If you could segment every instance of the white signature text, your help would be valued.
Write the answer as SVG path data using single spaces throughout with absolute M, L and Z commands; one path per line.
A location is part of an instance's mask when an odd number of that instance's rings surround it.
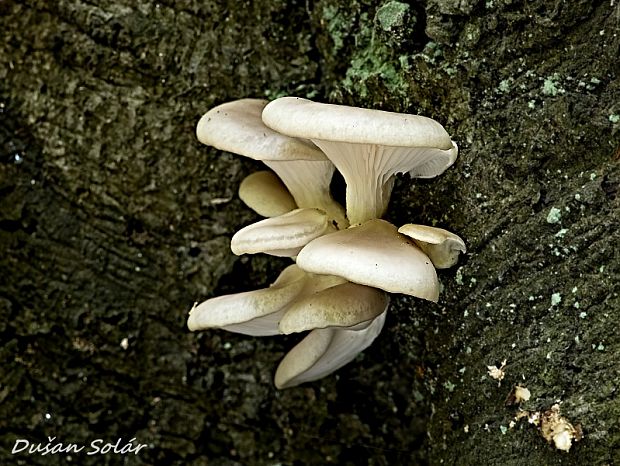
M 118 438 L 115 443 L 107 442 L 101 439 L 96 439 L 90 442 L 88 446 L 71 443 L 65 444 L 61 442 L 56 442 L 56 437 L 48 437 L 48 443 L 32 443 L 28 440 L 24 439 L 17 439 L 12 449 L 12 454 L 24 453 L 27 454 L 38 454 L 42 456 L 58 454 L 81 453 L 84 449 L 86 455 L 95 455 L 118 454 L 122 455 L 131 454 L 137 455 L 142 449 L 147 447 L 147 444 L 135 443 L 136 438 L 132 438 L 127 442 L 123 442 L 122 438 Z

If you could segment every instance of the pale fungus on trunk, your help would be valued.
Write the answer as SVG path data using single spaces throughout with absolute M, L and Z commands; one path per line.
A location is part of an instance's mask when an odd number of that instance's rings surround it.
M 302 249 L 297 257 L 297 264 L 303 269 L 312 273 L 338 275 L 349 281 L 381 289 L 393 293 L 401 293 L 436 302 L 439 295 L 439 285 L 435 268 L 427 255 L 407 237 L 398 233 L 396 227 L 386 221 L 378 219 L 368 221 L 360 226 L 353 227 L 323 236 L 311 241 Z
M 302 291 L 306 284 L 307 274 L 296 266 L 292 265 L 283 270 L 277 279 L 270 287 L 257 290 L 221 296 L 209 299 L 193 307 L 190 312 L 187 325 L 191 331 L 219 328 L 232 332 L 255 336 L 279 335 L 278 323 L 286 306 L 292 302 Z
M 295 97 L 283 97 L 268 104 L 263 111 L 262 118 L 267 126 L 280 133 L 291 137 L 309 139 L 323 151 L 344 177 L 346 184 L 346 207 L 347 217 L 351 225 L 361 224 L 370 219 L 380 218 L 386 210 L 392 189 L 395 174 L 408 172 L 413 177 L 428 178 L 437 176 L 453 164 L 458 154 L 458 148 L 443 127 L 437 122 L 427 117 L 331 104 L 318 103 Z
M 276 280 L 270 287 L 256 290 L 211 298 L 192 308 L 188 321 L 188 328 L 192 331 L 219 328 L 232 332 L 255 336 L 264 336 L 281 334 L 278 324 L 291 304 L 296 300 L 306 297 L 330 287 L 342 284 L 346 281 L 340 277 L 307 273 L 293 264 L 283 270 Z
M 331 223 L 326 213 L 318 209 L 306 208 L 304 209 L 297 209 L 282 215 L 265 219 L 240 229 L 231 239 L 231 248 L 234 254 L 239 255 L 246 254 L 265 253 L 276 256 L 287 257 L 296 256 L 303 247 L 310 241 L 327 233 L 335 231 L 335 227 Z
M 352 361 L 358 354 L 372 344 L 381 331 L 385 321 L 386 312 L 385 311 L 371 321 L 364 322 L 352 327 L 339 328 L 331 327 L 313 330 L 284 357 L 277 369 L 275 376 L 275 386 L 280 389 L 293 387 L 303 383 L 317 380 L 330 374 Z
M 323 152 L 308 140 L 286 136 L 265 126 L 261 118 L 262 111 L 268 101 L 259 99 L 241 99 L 214 107 L 202 116 L 196 130 L 198 139 L 204 144 L 261 161 L 274 171 L 286 186 L 299 208 L 318 208 L 324 210 L 333 221 L 341 228 L 348 226 L 342 206 L 332 199 L 330 192 L 330 184 L 334 170 L 333 164 L 328 160 Z
M 351 327 L 373 319 L 386 310 L 389 303 L 389 298 L 386 293 L 378 289 L 349 282 L 345 282 L 317 292 L 302 299 L 297 299 L 289 307 L 279 323 L 279 329 L 284 334 L 288 334 L 329 327 Z
M 351 361 L 374 341 L 383 327 L 389 302 L 388 293 L 401 293 L 436 302 L 439 295 L 439 282 L 435 269 L 453 266 L 466 246 L 461 238 L 443 229 L 412 224 L 399 228 L 380 218 L 388 204 L 395 174 L 406 172 L 418 177 L 436 177 L 453 163 L 459 150 L 440 124 L 424 117 L 318 103 L 296 98 L 281 98 L 269 104 L 264 100 L 245 99 L 221 105 L 207 112 L 200 121 L 197 131 L 199 139 L 206 144 L 263 161 L 282 181 L 266 171 L 245 178 L 239 190 L 240 197 L 248 206 L 267 218 L 242 229 L 232 237 L 231 248 L 235 254 L 263 253 L 294 258 L 297 264 L 287 267 L 269 288 L 208 299 L 192 309 L 188 322 L 190 330 L 217 328 L 255 336 L 309 332 L 282 360 L 275 374 L 276 388 L 287 388 L 324 377 Z M 335 164 L 346 181 L 346 212 L 330 195 L 330 185 Z
M 413 239 L 416 244 L 428 255 L 436 268 L 440 269 L 449 268 L 455 265 L 458 262 L 459 252 L 466 252 L 466 247 L 464 242 L 459 236 L 444 229 L 423 225 L 411 224 L 407 224 L 399 227 L 398 232 Z

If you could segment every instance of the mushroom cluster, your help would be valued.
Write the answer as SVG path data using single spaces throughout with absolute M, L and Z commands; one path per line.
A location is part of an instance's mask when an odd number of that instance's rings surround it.
M 276 173 L 262 171 L 248 176 L 239 187 L 239 197 L 265 219 L 241 229 L 231 239 L 231 249 L 236 255 L 262 253 L 292 258 L 294 262 L 268 288 L 211 298 L 192 308 L 188 321 L 190 331 L 217 328 L 248 335 L 261 336 L 309 332 L 282 360 L 275 374 L 275 387 L 286 388 L 322 378 L 348 363 L 372 343 L 383 327 L 389 302 L 388 293 L 401 293 L 436 302 L 439 295 L 439 284 L 435 268 L 452 267 L 466 246 L 460 237 L 443 229 L 414 224 L 397 227 L 381 218 L 387 207 L 396 173 L 409 173 L 412 177 L 430 178 L 439 175 L 454 163 L 459 149 L 440 124 L 426 117 L 321 103 L 293 97 L 283 97 L 270 102 L 258 99 L 243 99 L 223 104 L 208 111 L 198 122 L 197 135 L 201 143 L 261 161 Z M 336 168 L 346 181 L 346 210 L 330 195 L 330 182 Z

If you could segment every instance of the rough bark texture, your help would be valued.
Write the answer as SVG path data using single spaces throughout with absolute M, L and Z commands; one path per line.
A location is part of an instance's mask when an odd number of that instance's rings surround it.
M 616 0 L 436 0 L 399 2 L 321 0 L 315 1 L 7 1 L 0 2 L 0 337 L 0 464 L 73 464 L 433 464 L 620 464 L 620 337 L 619 167 L 620 115 L 620 3 Z M 443 289 L 439 305 L 394 295 L 385 329 L 377 341 L 354 362 L 322 381 L 278 393 L 271 382 L 276 364 L 299 337 L 254 339 L 218 331 L 191 334 L 184 325 L 191 303 L 211 296 L 265 286 L 287 262 L 263 256 L 237 258 L 229 251 L 229 237 L 258 217 L 240 203 L 235 191 L 244 176 L 260 168 L 259 164 L 198 145 L 193 130 L 200 115 L 215 104 L 241 97 L 275 97 L 288 94 L 333 102 L 428 115 L 442 122 L 462 148 L 457 163 L 440 178 L 421 182 L 399 177 L 386 218 L 398 225 L 411 222 L 439 225 L 461 234 L 469 246 L 458 267 L 440 273 Z M 526 419 L 509 426 L 519 409 L 504 402 L 517 382 L 533 393 L 521 409 L 544 411 L 560 400 L 562 414 L 586 434 L 568 453 L 556 451 Z M 10 454 L 17 438 L 44 444 L 56 436 L 51 445 L 134 438 L 150 447 L 136 455 Z M 508 362 L 501 386 L 487 375 L 487 366 Z

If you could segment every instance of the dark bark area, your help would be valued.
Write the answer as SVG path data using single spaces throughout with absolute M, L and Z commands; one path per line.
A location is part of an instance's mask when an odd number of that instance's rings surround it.
M 57 1 L 6 1 L 0 3 L 0 268 L 0 464 L 77 464 L 572 464 L 613 464 L 620 461 L 620 340 L 616 331 L 620 316 L 620 219 L 620 2 L 611 0 L 535 1 L 430 0 L 415 2 L 334 1 Z M 287 261 L 263 256 L 236 258 L 229 250 L 229 236 L 258 217 L 240 203 L 235 191 L 243 177 L 259 168 L 259 164 L 202 146 L 194 139 L 195 122 L 210 106 L 241 97 L 275 97 L 289 94 L 319 100 L 428 115 L 443 123 L 461 148 L 458 162 L 440 178 L 422 181 L 398 178 L 386 218 L 397 225 L 411 222 L 437 225 L 459 233 L 469 248 L 455 269 L 439 272 L 443 290 L 438 305 L 395 295 L 382 336 L 355 361 L 325 380 L 278 393 L 271 382 L 277 363 L 299 338 L 249 338 L 219 331 L 191 334 L 184 325 L 192 303 L 215 295 L 258 288 L 270 283 Z M 520 408 L 544 411 L 560 400 L 563 416 L 584 429 L 584 438 L 565 454 L 548 445 L 536 427 L 522 420 L 509 427 L 519 409 L 504 402 L 517 382 L 529 388 L 533 397 Z M 47 445 L 49 436 L 64 444 L 135 439 L 149 447 L 136 455 L 10 454 L 17 438 Z M 508 362 L 501 386 L 487 375 L 487 366 Z

